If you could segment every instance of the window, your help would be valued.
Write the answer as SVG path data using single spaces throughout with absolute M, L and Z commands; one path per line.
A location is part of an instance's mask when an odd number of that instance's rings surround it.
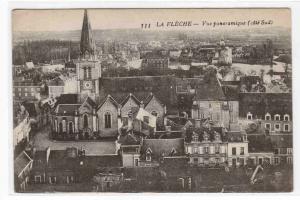
M 240 147 L 240 155 L 244 155 L 244 147 Z
M 139 166 L 139 159 L 134 159 L 135 166 Z
M 284 131 L 286 131 L 286 132 L 290 130 L 289 125 L 290 124 L 284 124 Z
M 208 133 L 206 132 L 204 132 L 204 137 L 203 135 L 204 141 L 208 141 L 209 137 Z
M 233 147 L 232 150 L 232 155 L 236 155 L 236 147 Z
M 56 177 L 54 176 L 49 176 L 49 183 L 51 184 L 56 183 Z
M 271 116 L 268 112 L 265 116 L 265 120 L 269 121 L 270 119 L 271 121 Z
M 276 121 L 280 121 L 280 115 L 278 114 L 277 113 L 274 117 L 275 122 Z
M 68 126 L 69 130 L 69 134 L 73 134 L 73 122 L 69 122 L 69 128 Z
M 193 158 L 193 163 L 197 164 L 198 162 L 198 158 Z
M 66 177 L 67 179 L 67 184 L 73 183 L 74 181 L 74 177 L 72 176 L 68 176 Z
M 111 114 L 108 112 L 106 112 L 104 116 L 105 123 L 103 124 L 105 124 L 105 128 L 111 128 Z
M 278 154 L 279 154 L 279 149 L 275 149 L 274 151 L 276 152 L 273 153 Z
M 276 157 L 274 158 L 274 162 L 277 166 L 278 165 L 280 161 L 278 157 Z
M 287 148 L 287 154 L 292 154 L 292 148 Z
M 270 130 L 271 130 L 271 124 L 270 123 L 266 123 L 265 125 L 265 129 Z
M 61 121 L 59 124 L 59 133 L 62 133 L 63 131 L 63 125 Z
M 287 157 L 287 164 L 292 164 L 293 160 L 292 162 L 292 157 Z
M 196 147 L 193 148 L 193 153 L 198 153 L 198 148 Z
M 204 147 L 204 150 L 205 154 L 208 154 L 209 151 L 209 147 Z
M 92 78 L 92 74 L 91 67 L 89 67 L 88 70 L 88 78 L 92 79 L 90 78 Z
M 83 124 L 84 128 L 88 128 L 88 116 L 86 115 L 84 115 L 84 123 Z
M 146 161 L 151 161 L 151 154 L 152 153 L 148 152 L 146 154 Z
M 28 95 L 26 91 L 25 96 L 26 98 Z
M 84 79 L 88 78 L 87 77 L 87 70 L 84 66 L 83 71 L 84 69 Z
M 152 111 L 151 114 L 154 116 L 158 116 L 158 113 L 156 111 Z
M 218 154 L 220 153 L 220 146 L 217 144 L 215 147 L 215 153 Z
M 39 175 L 34 177 L 35 183 L 42 183 L 42 177 Z
M 143 119 L 144 122 L 148 124 L 149 124 L 149 116 L 144 116 Z
M 289 120 L 289 116 L 290 115 L 286 114 L 284 116 L 284 121 L 289 121 L 290 119 Z
M 192 141 L 194 142 L 198 142 L 198 134 L 194 132 L 192 136 Z
M 280 124 L 276 123 L 278 124 L 274 124 L 276 125 L 274 127 L 275 131 L 280 131 Z
M 247 120 L 252 120 L 252 115 L 249 111 L 247 114 Z

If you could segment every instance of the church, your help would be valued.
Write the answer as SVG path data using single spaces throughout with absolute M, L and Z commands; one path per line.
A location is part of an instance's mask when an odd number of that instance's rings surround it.
M 122 127 L 127 126 L 131 118 L 136 117 L 133 112 L 141 114 L 139 121 L 156 131 L 156 126 L 162 126 L 164 117 L 166 113 L 166 102 L 169 102 L 168 95 L 169 95 L 168 88 L 164 90 L 158 90 L 162 85 L 169 86 L 168 80 L 163 77 L 121 77 L 105 78 L 101 76 L 101 63 L 97 57 L 96 47 L 91 26 L 87 11 L 85 9 L 82 27 L 80 45 L 80 56 L 79 61 L 76 65 L 77 85 L 78 90 L 76 94 L 63 94 L 59 97 L 52 115 L 51 138 L 58 140 L 96 140 L 106 138 L 116 138 Z M 151 123 L 151 118 L 155 118 L 155 123 Z

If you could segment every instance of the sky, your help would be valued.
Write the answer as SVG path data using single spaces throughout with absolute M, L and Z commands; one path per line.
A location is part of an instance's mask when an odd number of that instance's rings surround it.
M 151 23 L 151 29 L 190 29 L 194 30 L 201 29 L 205 29 L 220 28 L 220 26 L 215 27 L 209 26 L 202 26 L 203 21 L 211 22 L 230 21 L 247 21 L 245 22 L 256 20 L 272 20 L 272 25 L 253 25 L 250 27 L 261 28 L 268 28 L 271 26 L 290 28 L 291 24 L 290 10 L 285 8 L 278 8 L 276 9 L 88 9 L 88 13 L 90 20 L 93 29 L 114 29 L 137 28 L 141 28 L 141 23 Z M 83 9 L 72 9 L 68 10 L 16 10 L 12 11 L 12 25 L 13 31 L 59 31 L 80 30 L 82 25 L 83 13 Z M 167 27 L 166 23 L 172 21 L 192 21 L 193 24 L 200 24 L 192 27 Z M 229 26 L 234 29 L 243 28 L 250 28 L 247 26 Z M 156 26 L 157 22 L 161 24 L 163 21 L 164 25 L 163 28 Z

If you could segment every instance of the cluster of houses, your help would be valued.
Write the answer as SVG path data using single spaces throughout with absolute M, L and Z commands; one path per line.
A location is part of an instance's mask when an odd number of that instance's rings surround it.
M 92 31 L 85 11 L 81 42 L 81 58 L 76 67 L 76 78 L 77 94 L 61 94 L 47 100 L 40 106 L 43 110 L 43 123 L 50 125 L 49 139 L 59 142 L 70 141 L 65 149 L 58 150 L 47 147 L 38 150 L 34 148 L 23 152 L 15 158 L 16 191 L 27 191 L 28 183 L 51 186 L 59 185 L 68 188 L 77 184 L 82 184 L 86 186 L 88 191 L 126 191 L 130 185 L 139 186 L 147 185 L 147 189 L 165 185 L 170 189 L 175 187 L 191 192 L 194 182 L 192 175 L 184 170 L 189 167 L 194 168 L 219 168 L 227 170 L 231 168 L 253 165 L 277 165 L 285 163 L 292 164 L 292 123 L 291 98 L 286 94 L 242 93 L 222 84 L 216 77 L 180 78 L 173 76 L 101 77 L 101 64 L 96 57 L 95 44 L 92 37 Z M 78 148 L 71 145 L 79 142 L 92 143 L 98 142 L 100 148 L 106 140 L 115 141 L 115 151 L 110 154 L 94 154 L 84 147 Z M 28 120 L 26 113 L 23 124 Z M 241 125 L 241 118 L 245 123 Z M 247 129 L 242 126 L 246 124 Z

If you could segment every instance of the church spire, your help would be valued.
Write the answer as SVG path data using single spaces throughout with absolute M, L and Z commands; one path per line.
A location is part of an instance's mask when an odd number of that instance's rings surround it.
M 88 59 L 94 58 L 96 53 L 95 42 L 93 36 L 92 29 L 89 20 L 87 11 L 85 8 L 84 12 L 84 16 L 83 21 L 81 34 L 80 51 L 80 57 L 83 58 L 90 58 Z

